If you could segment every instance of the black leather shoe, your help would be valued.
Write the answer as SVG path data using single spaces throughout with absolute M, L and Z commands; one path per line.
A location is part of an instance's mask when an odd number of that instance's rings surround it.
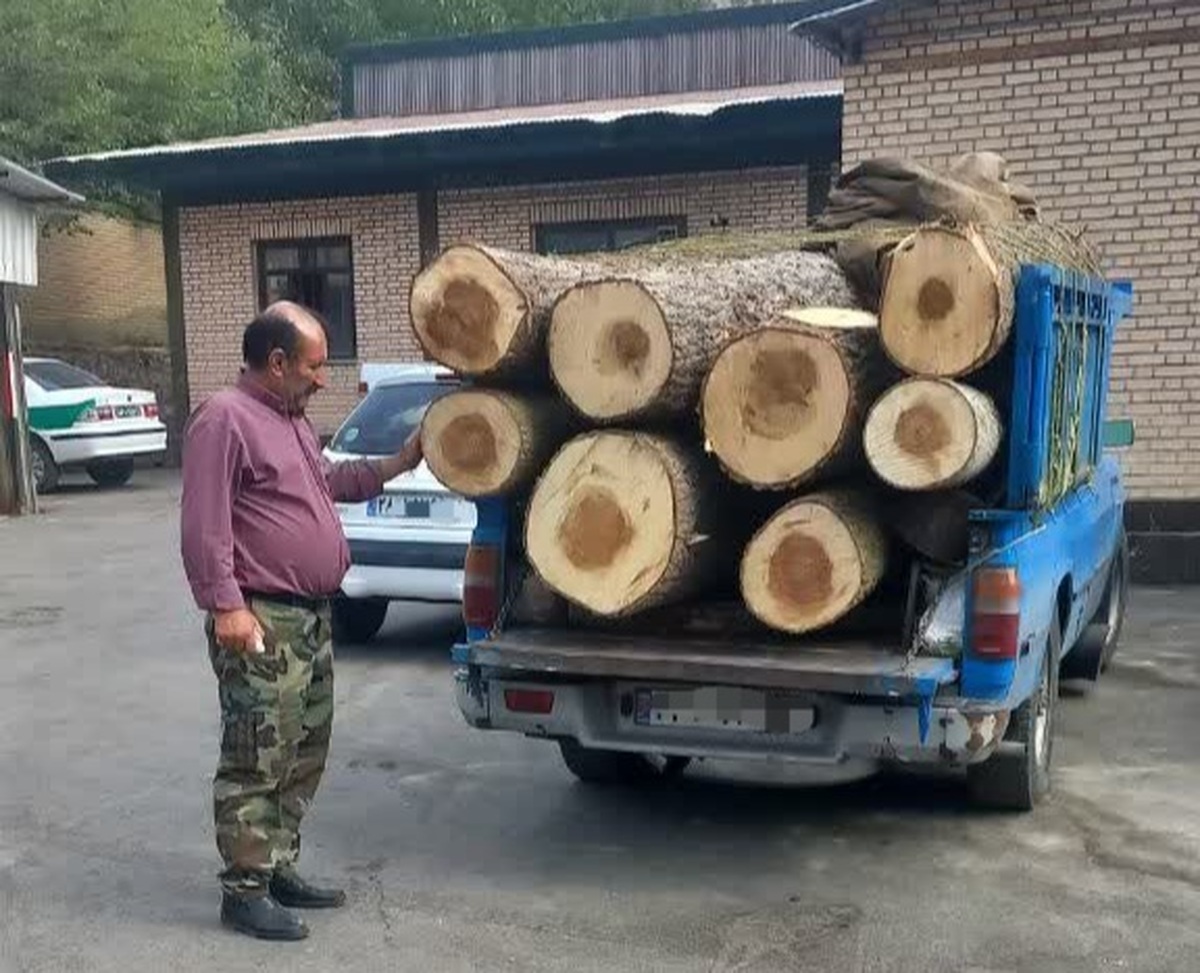
M 265 940 L 294 941 L 306 938 L 310 932 L 305 923 L 290 912 L 269 895 L 262 894 L 254 896 L 241 895 L 225 892 L 222 899 L 221 916 L 222 923 L 242 933 Z
M 315 887 L 293 872 L 276 872 L 270 881 L 270 893 L 279 904 L 292 908 L 303 908 L 316 909 L 341 907 L 345 904 L 346 898 L 344 891 L 340 889 Z

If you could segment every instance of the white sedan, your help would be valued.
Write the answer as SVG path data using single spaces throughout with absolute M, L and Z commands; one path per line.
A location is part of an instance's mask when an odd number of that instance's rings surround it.
M 32 467 L 36 490 L 40 493 L 54 491 L 64 468 L 82 467 L 99 486 L 117 486 L 126 483 L 133 473 L 135 457 L 165 453 L 167 445 L 167 429 L 160 419 L 158 401 L 152 391 L 114 388 L 94 375 L 54 358 L 29 358 L 24 360 L 24 384 L 29 416 Z
M 365 642 L 374 636 L 384 622 L 390 600 L 458 603 L 462 600 L 464 560 L 477 517 L 474 504 L 448 491 L 422 463 L 416 470 L 387 482 L 383 496 L 364 504 L 339 504 L 339 514 L 350 548 L 352 566 L 342 584 L 342 596 L 334 602 L 334 632 L 342 641 Z M 427 407 L 434 399 L 456 387 L 455 376 L 438 366 L 408 365 L 373 383 L 369 391 L 331 440 L 325 455 L 333 462 L 394 454 L 420 425 Z

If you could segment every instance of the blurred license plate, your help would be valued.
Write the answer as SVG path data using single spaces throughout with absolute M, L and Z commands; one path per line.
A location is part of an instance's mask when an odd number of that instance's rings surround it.
M 455 498 L 448 498 L 400 494 L 380 496 L 368 504 L 368 512 L 369 516 L 443 521 L 452 522 L 456 520 L 457 504 Z
M 777 734 L 798 734 L 809 730 L 815 723 L 815 713 L 811 704 L 789 694 L 734 687 L 704 687 L 692 689 L 641 689 L 636 692 L 635 723 L 645 726 L 712 729 Z
M 123 406 L 116 406 L 114 412 L 116 418 L 131 418 L 140 417 L 142 413 L 141 407 L 136 405 L 125 405 Z

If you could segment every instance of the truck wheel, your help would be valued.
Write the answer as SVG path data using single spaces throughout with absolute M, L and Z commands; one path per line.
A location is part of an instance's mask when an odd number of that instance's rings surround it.
M 1094 623 L 1103 625 L 1105 629 L 1100 671 L 1106 671 L 1117 649 L 1123 626 L 1128 600 L 1129 573 L 1128 568 L 1128 549 L 1126 537 L 1122 534 L 1122 540 L 1112 567 L 1104 600 L 1097 613 Z
M 127 484 L 134 472 L 134 460 L 129 458 L 106 460 L 96 460 L 87 465 L 86 470 L 89 476 L 99 487 L 118 487 Z
M 389 605 L 388 600 L 375 598 L 361 599 L 351 599 L 339 597 L 333 601 L 332 612 L 333 637 L 336 643 L 345 644 L 359 644 L 369 642 L 380 630 L 386 618 Z
M 656 759 L 636 753 L 603 750 L 583 747 L 575 739 L 559 740 L 562 758 L 568 769 L 581 781 L 598 784 L 641 784 L 676 778 L 681 775 L 690 763 L 690 758 L 673 756 Z
M 54 492 L 58 486 L 60 475 L 60 470 L 49 449 L 41 439 L 34 438 L 30 440 L 31 448 L 30 458 L 35 491 L 39 494 L 46 494 Z
M 1004 739 L 997 751 L 982 763 L 968 767 L 968 784 L 973 803 L 986 808 L 1029 811 L 1049 792 L 1055 718 L 1059 682 L 1060 624 L 1056 618 L 1052 622 L 1042 663 L 1041 677 L 1033 694 L 1014 712 Z
M 1112 564 L 1101 603 L 1092 619 L 1062 662 L 1060 678 L 1066 680 L 1084 680 L 1094 682 L 1107 667 L 1117 648 L 1125 615 L 1128 592 L 1127 547 L 1123 537 Z

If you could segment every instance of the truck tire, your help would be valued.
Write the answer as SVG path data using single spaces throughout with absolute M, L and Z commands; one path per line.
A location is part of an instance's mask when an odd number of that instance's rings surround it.
M 637 753 L 586 748 L 573 739 L 559 740 L 560 751 L 565 765 L 578 779 L 586 783 L 627 785 L 644 784 L 676 778 L 684 772 L 692 760 L 687 757 L 672 756 L 656 759 Z
M 53 493 L 58 487 L 60 476 L 60 469 L 47 446 L 41 439 L 35 437 L 30 439 L 31 451 L 30 458 L 35 492 L 39 494 L 46 494 Z
M 1128 576 L 1127 545 L 1123 535 L 1111 566 L 1102 601 L 1092 619 L 1062 662 L 1060 678 L 1066 680 L 1084 680 L 1094 682 L 1108 666 L 1116 650 L 1123 625 L 1128 593 Z
M 977 806 L 1000 810 L 1030 811 L 1049 791 L 1059 679 L 1059 658 L 1061 643 L 1060 623 L 1056 616 L 1052 621 L 1042 662 L 1041 677 L 1033 694 L 1014 711 L 1004 739 L 996 751 L 985 761 L 968 767 L 968 785 L 973 803 Z
M 86 470 L 90 478 L 100 487 L 117 487 L 125 485 L 132 477 L 134 470 L 134 460 L 130 458 L 96 460 L 87 465 Z
M 1128 566 L 1128 545 L 1126 536 L 1122 534 L 1120 545 L 1111 570 L 1105 597 L 1097 613 L 1095 622 L 1105 625 L 1105 634 L 1101 665 L 1101 672 L 1106 671 L 1117 650 L 1124 622 L 1128 600 L 1129 571 Z
M 382 627 L 387 615 L 389 604 L 388 600 L 379 598 L 353 599 L 339 597 L 334 600 L 332 608 L 332 622 L 334 642 L 340 644 L 360 644 L 371 641 Z

